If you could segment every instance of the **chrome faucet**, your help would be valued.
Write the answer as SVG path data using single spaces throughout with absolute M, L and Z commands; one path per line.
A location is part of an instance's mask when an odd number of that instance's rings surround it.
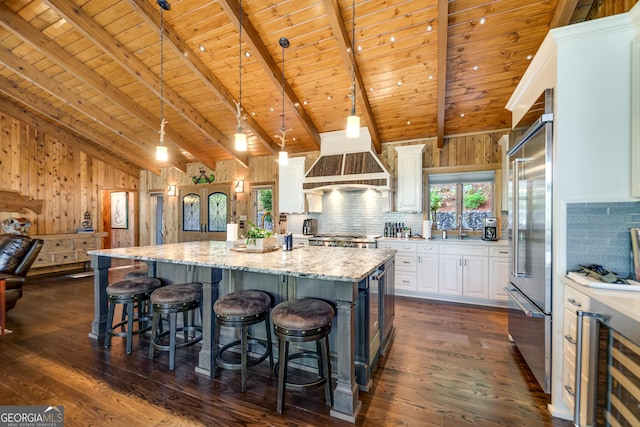
M 459 215 L 458 217 L 459 227 L 458 238 L 460 239 L 464 239 L 462 238 L 467 237 L 467 235 L 463 233 L 462 228 L 463 226 L 462 215 Z

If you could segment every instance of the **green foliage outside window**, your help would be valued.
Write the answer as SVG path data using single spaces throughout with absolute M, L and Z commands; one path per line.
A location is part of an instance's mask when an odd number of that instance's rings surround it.
M 470 185 L 469 187 L 465 192 L 463 197 L 463 201 L 464 207 L 470 210 L 475 210 L 484 204 L 487 200 L 486 196 L 481 189 L 474 190 Z
M 265 211 L 272 211 L 272 191 L 268 190 L 270 191 L 260 191 L 259 195 L 259 199 L 260 205 Z

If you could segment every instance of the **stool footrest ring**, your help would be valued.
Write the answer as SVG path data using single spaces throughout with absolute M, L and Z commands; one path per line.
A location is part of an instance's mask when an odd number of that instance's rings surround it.
M 241 340 L 236 340 L 227 344 L 226 344 L 219 349 L 216 359 L 216 364 L 220 367 L 231 370 L 242 370 L 242 363 L 234 363 L 226 361 L 222 358 L 222 354 L 226 351 L 241 344 Z M 247 344 L 252 344 L 261 346 L 265 351 L 258 357 L 249 359 L 247 362 L 247 368 L 258 364 L 264 361 L 270 355 L 269 346 L 266 340 L 251 337 L 247 337 Z

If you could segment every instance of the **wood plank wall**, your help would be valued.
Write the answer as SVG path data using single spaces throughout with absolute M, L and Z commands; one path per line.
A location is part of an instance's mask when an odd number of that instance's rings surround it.
M 0 112 L 0 188 L 15 190 L 31 198 L 44 200 L 44 209 L 39 215 L 27 210 L 20 212 L 0 212 L 0 222 L 12 216 L 29 218 L 31 225 L 30 235 L 73 233 L 83 224 L 85 211 L 89 212 L 95 228 L 101 227 L 102 215 L 102 193 L 111 190 L 137 191 L 139 184 L 139 178 L 97 159 L 83 151 L 76 146 L 57 139 L 33 126 L 6 114 Z M 135 229 L 131 227 L 119 238 L 122 246 L 134 244 L 135 240 Z

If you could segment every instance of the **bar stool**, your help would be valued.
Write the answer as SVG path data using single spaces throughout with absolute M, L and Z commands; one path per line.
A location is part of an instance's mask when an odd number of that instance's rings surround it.
M 215 331 L 212 341 L 213 345 L 210 364 L 210 377 L 214 378 L 218 367 L 234 370 L 241 370 L 242 382 L 242 392 L 246 391 L 248 372 L 248 368 L 262 362 L 269 356 L 270 365 L 273 369 L 273 357 L 271 337 L 271 329 L 269 321 L 269 312 L 272 305 L 272 296 L 266 292 L 253 290 L 247 290 L 227 294 L 215 301 L 213 308 L 215 319 Z M 241 328 L 240 339 L 231 342 L 218 349 L 220 340 L 220 332 L 222 326 L 237 328 Z M 261 322 L 265 322 L 266 340 L 256 338 L 248 335 L 248 327 Z M 237 346 L 240 345 L 240 352 L 241 358 L 240 363 L 229 362 L 223 358 L 224 352 Z M 265 350 L 260 356 L 250 360 L 248 356 L 248 346 L 249 342 L 260 346 Z
M 154 359 L 156 349 L 169 352 L 169 370 L 174 371 L 176 350 L 193 345 L 202 340 L 202 326 L 196 323 L 196 314 L 200 314 L 200 324 L 202 320 L 202 283 L 197 283 L 168 285 L 155 290 L 151 295 L 151 300 L 153 315 L 151 338 L 148 359 Z M 162 314 L 168 316 L 169 328 L 168 332 L 162 329 Z M 177 327 L 177 313 L 183 313 L 183 326 Z M 177 338 L 179 333 L 183 334 L 183 341 L 178 343 Z M 169 343 L 165 344 L 168 336 Z
M 126 273 L 123 278 L 123 279 L 127 279 L 142 278 L 148 277 L 148 271 L 145 269 L 136 269 Z
M 278 378 L 278 390 L 277 409 L 278 413 L 282 413 L 285 394 L 285 389 L 300 390 L 325 384 L 325 396 L 327 405 L 332 406 L 333 402 L 333 392 L 331 386 L 331 371 L 329 347 L 329 336 L 335 311 L 329 303 L 318 299 L 308 298 L 306 299 L 284 301 L 275 306 L 271 313 L 271 317 L 275 333 L 279 340 L 279 358 L 275 371 Z M 287 369 L 289 360 L 311 358 L 317 360 L 318 366 L 318 374 L 317 379 L 304 383 L 287 382 Z M 289 342 L 309 342 L 316 341 L 316 351 L 304 350 L 289 355 Z
M 108 297 L 108 303 L 107 328 L 104 347 L 107 348 L 110 346 L 112 336 L 126 337 L 126 350 L 127 354 L 131 354 L 132 350 L 132 336 L 143 333 L 150 330 L 150 325 L 146 324 L 151 321 L 151 313 L 149 305 L 149 301 L 151 293 L 162 286 L 162 282 L 156 278 L 136 278 L 132 279 L 122 280 L 109 285 L 106 289 Z M 115 308 L 117 304 L 123 304 L 123 314 L 119 323 L 113 325 Z M 134 321 L 138 323 L 136 331 L 133 328 Z M 120 328 L 120 332 L 116 331 Z

